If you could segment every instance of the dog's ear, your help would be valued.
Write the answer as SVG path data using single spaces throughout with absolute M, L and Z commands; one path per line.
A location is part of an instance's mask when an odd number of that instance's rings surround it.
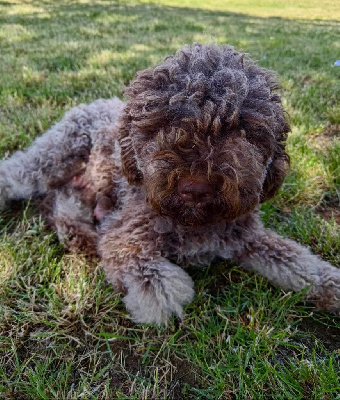
M 123 173 L 130 185 L 141 185 L 143 181 L 143 175 L 139 168 L 138 168 L 136 156 L 132 141 L 130 134 L 131 130 L 131 118 L 129 115 L 129 108 L 130 107 L 126 106 L 120 119 L 119 124 L 119 142 L 121 150 L 121 155 L 122 167 Z
M 284 180 L 289 168 L 289 157 L 284 148 L 285 147 L 284 143 L 279 143 L 273 157 L 267 168 L 267 172 L 264 181 L 260 201 L 262 203 L 268 200 L 276 195 Z

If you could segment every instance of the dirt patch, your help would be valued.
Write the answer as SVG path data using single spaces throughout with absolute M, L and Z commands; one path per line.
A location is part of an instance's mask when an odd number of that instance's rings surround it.
M 174 367 L 174 371 L 170 388 L 172 392 L 175 400 L 181 398 L 182 392 L 185 385 L 187 385 L 190 387 L 197 387 L 198 382 L 198 378 L 199 372 L 196 367 L 186 360 L 174 356 L 171 359 L 171 363 Z
M 337 224 L 340 224 L 340 199 L 335 195 L 331 196 L 325 196 L 325 197 L 320 205 L 316 207 L 315 211 L 324 219 L 329 222 L 333 217 Z
M 301 86 L 304 87 L 308 86 L 315 82 L 313 78 L 309 75 L 306 75 L 301 81 Z
M 323 152 L 326 153 L 331 146 L 334 145 L 334 141 L 340 140 L 340 124 L 333 124 L 328 126 L 322 131 L 309 137 L 309 141 L 315 149 Z
M 306 318 L 299 323 L 297 327 L 301 332 L 309 334 L 308 336 L 302 340 L 308 348 L 312 349 L 314 345 L 314 341 L 312 337 L 313 336 L 319 340 L 325 348 L 329 351 L 336 351 L 340 350 L 340 328 L 333 326 L 326 325 L 316 320 L 310 318 Z
M 325 352 L 329 353 L 333 353 L 336 355 L 336 359 L 340 361 L 339 355 L 340 345 L 340 328 L 323 323 L 320 321 L 310 318 L 303 318 L 296 327 L 298 332 L 296 334 L 289 343 L 297 345 L 297 347 L 291 346 L 279 345 L 276 355 L 276 361 L 283 365 L 285 364 L 288 358 L 297 358 L 301 352 L 301 345 L 307 352 L 307 357 L 315 351 L 317 355 L 321 358 L 325 355 Z M 316 339 L 319 343 L 316 347 Z
M 323 131 L 310 137 L 309 141 L 316 150 L 323 152 L 326 156 L 329 151 L 335 144 L 340 142 L 340 124 L 332 124 L 327 126 Z M 322 202 L 315 210 L 324 220 L 330 221 L 333 217 L 337 224 L 340 224 L 340 198 L 335 194 L 324 197 Z

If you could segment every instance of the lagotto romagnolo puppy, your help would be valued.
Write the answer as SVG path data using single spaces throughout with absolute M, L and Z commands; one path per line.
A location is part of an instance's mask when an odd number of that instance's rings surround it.
M 117 98 L 101 100 L 74 108 L 58 123 L 38 139 L 25 152 L 17 152 L 0 164 L 0 208 L 5 209 L 14 200 L 39 197 L 42 212 L 67 248 L 73 251 L 99 255 L 108 280 L 124 294 L 124 302 L 135 322 L 163 324 L 173 314 L 182 317 L 184 308 L 194 297 L 193 281 L 185 271 L 185 267 L 207 265 L 217 257 L 231 260 L 243 267 L 258 272 L 276 285 L 295 292 L 306 288 L 306 295 L 318 308 L 340 313 L 340 270 L 310 253 L 308 249 L 263 227 L 258 214 L 259 204 L 273 197 L 281 185 L 288 169 L 289 160 L 284 148 L 289 127 L 277 91 L 278 84 L 273 73 L 256 65 L 246 56 L 227 46 L 193 44 L 186 46 L 155 68 L 139 72 L 126 90 L 128 100 L 125 104 Z

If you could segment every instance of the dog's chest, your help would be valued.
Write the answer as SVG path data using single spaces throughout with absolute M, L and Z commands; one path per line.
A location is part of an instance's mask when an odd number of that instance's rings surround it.
M 229 246 L 226 239 L 226 228 L 225 224 L 220 224 L 209 227 L 199 228 L 191 228 L 179 226 L 173 227 L 170 232 L 166 232 L 159 234 L 157 242 L 161 249 L 162 255 L 179 265 L 186 266 L 205 266 L 211 262 L 217 257 L 230 258 L 232 255 L 232 246 Z

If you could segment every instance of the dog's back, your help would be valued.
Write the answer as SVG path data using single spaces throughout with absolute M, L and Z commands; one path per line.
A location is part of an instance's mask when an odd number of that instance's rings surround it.
M 114 180 L 119 178 L 121 169 L 119 148 L 117 144 L 117 121 L 124 105 L 122 101 L 117 98 L 106 100 L 100 99 L 88 105 L 80 105 L 67 112 L 62 120 L 40 137 L 36 139 L 26 151 L 18 151 L 9 158 L 0 163 L 0 210 L 5 208 L 14 200 L 23 200 L 34 197 L 39 197 L 41 210 L 51 226 L 56 229 L 60 240 L 71 250 L 82 251 L 92 254 L 95 252 L 97 236 L 94 222 L 94 218 L 101 219 L 108 210 L 114 206 Z

